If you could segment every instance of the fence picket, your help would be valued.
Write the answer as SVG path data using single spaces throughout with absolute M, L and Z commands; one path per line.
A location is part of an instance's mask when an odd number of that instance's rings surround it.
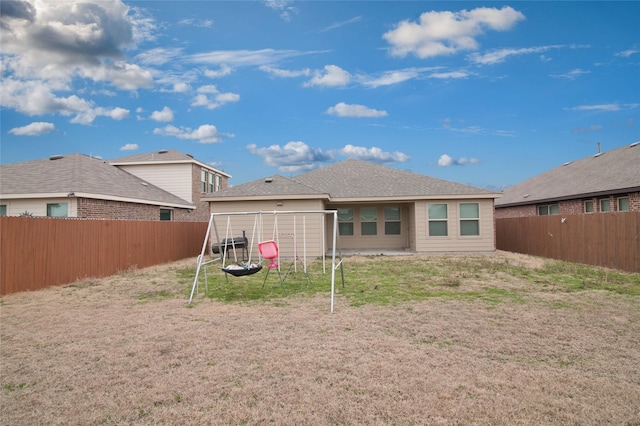
M 143 268 L 199 255 L 207 226 L 206 222 L 120 221 L 11 217 L 0 217 L 0 296 L 26 290 L 36 290 L 51 286 L 71 283 L 79 279 L 94 277 L 105 277 L 130 268 Z
M 640 272 L 640 212 L 617 212 L 615 213 L 580 215 L 557 215 L 496 219 L 496 248 L 502 250 L 612 268 L 632 272 Z

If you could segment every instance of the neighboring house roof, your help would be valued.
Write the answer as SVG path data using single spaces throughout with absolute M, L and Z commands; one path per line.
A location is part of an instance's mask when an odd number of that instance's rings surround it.
M 77 197 L 102 199 L 194 209 L 194 205 L 103 160 L 80 154 L 70 154 L 25 162 L 9 164 L 0 166 L 0 197 L 8 199 L 27 198 L 45 198 L 73 196 Z
M 127 165 L 150 164 L 164 164 L 193 163 L 214 171 L 225 176 L 230 177 L 232 176 L 211 166 L 196 160 L 193 156 L 174 150 L 161 150 L 159 151 L 140 154 L 108 160 L 108 163 L 115 165 Z
M 489 198 L 498 198 L 499 194 L 483 189 L 431 177 L 359 160 L 350 159 L 308 172 L 292 178 L 288 178 L 278 175 L 240 185 L 209 195 L 207 199 L 213 201 L 220 201 L 241 198 L 264 198 L 301 196 L 305 198 L 326 198 L 334 201 L 378 200 L 384 198 L 391 200 L 426 198 L 476 197 Z
M 505 189 L 502 198 L 496 202 L 496 207 L 504 207 L 556 201 L 626 192 L 640 191 L 640 141 L 626 146 L 570 162 Z

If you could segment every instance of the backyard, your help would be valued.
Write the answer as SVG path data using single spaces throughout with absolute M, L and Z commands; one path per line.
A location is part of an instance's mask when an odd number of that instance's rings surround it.
M 195 272 L 195 258 L 155 267 L 129 270 L 105 279 L 88 279 L 64 286 L 3 296 L 0 305 L 0 418 L 5 425 L 189 424 L 250 425 L 264 424 L 379 425 L 521 424 L 640 425 L 640 275 L 504 252 L 482 255 L 347 256 L 336 274 L 335 311 L 330 313 L 330 265 L 324 275 L 319 260 L 309 263 L 308 278 L 298 262 L 281 287 L 273 270 L 262 289 L 265 271 L 246 277 L 226 277 L 215 264 L 207 269 L 207 284 L 202 278 L 192 304 L 188 303 Z

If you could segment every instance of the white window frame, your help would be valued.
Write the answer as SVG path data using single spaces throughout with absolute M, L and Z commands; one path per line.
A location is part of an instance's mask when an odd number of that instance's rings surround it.
M 384 223 L 385 227 L 384 232 L 385 235 L 402 235 L 402 209 L 398 206 L 388 206 L 383 208 L 384 216 Z M 392 225 L 397 224 L 398 229 L 398 233 L 391 233 L 387 232 L 387 224 Z M 393 218 L 389 219 L 387 216 L 388 209 L 392 209 L 397 210 L 397 219 Z
M 583 212 L 587 214 L 591 214 L 595 212 L 595 206 L 593 200 L 585 200 L 583 206 L 584 204 Z M 588 209 L 587 205 L 590 205 L 591 210 Z
M 555 203 L 551 204 L 539 205 L 537 208 L 538 214 L 539 216 L 554 215 L 559 215 L 559 204 Z M 542 213 L 542 209 L 546 209 L 546 213 Z M 555 208 L 556 212 L 552 212 L 552 208 L 553 209 Z
M 69 207 L 68 203 L 47 203 L 46 206 L 46 211 L 47 217 L 60 217 L 64 218 L 68 217 L 69 211 Z M 53 209 L 56 209 L 59 208 L 61 209 L 64 208 L 64 214 L 54 214 Z
M 360 221 L 360 235 L 366 237 L 371 237 L 379 235 L 377 230 L 378 224 L 378 218 L 379 216 L 377 207 L 360 207 L 359 211 Z M 371 211 L 375 213 L 374 220 L 364 220 L 369 218 L 369 216 L 363 217 L 364 211 Z M 373 229 L 374 233 L 365 233 L 363 228 L 366 224 L 368 229 L 372 223 L 374 225 Z
M 448 238 L 448 227 L 449 229 L 448 222 L 449 218 L 448 211 L 448 203 L 429 203 L 427 206 L 427 236 L 430 238 Z M 431 217 L 430 214 L 430 206 L 445 206 L 445 218 Z M 445 224 L 445 235 L 431 235 L 431 223 L 442 223 L 443 221 Z
M 628 196 L 621 196 L 623 197 L 618 197 L 616 201 L 617 206 L 617 211 L 626 212 L 626 211 L 630 211 L 630 201 Z M 621 200 L 626 200 L 626 209 L 622 209 L 621 206 Z
M 458 209 L 459 211 L 459 215 L 460 237 L 480 237 L 480 203 L 476 202 L 472 202 L 470 203 L 459 203 Z M 477 209 L 477 217 L 463 217 L 462 207 L 466 205 L 475 205 Z M 463 234 L 463 222 L 469 223 L 474 222 L 477 224 L 477 233 L 469 234 Z

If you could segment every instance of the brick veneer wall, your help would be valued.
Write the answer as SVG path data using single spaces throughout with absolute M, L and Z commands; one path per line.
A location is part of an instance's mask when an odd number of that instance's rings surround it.
M 160 220 L 160 206 L 156 206 L 137 203 L 132 203 L 116 201 L 82 198 L 78 198 L 78 207 L 77 218 L 101 219 L 124 220 L 140 220 L 151 221 Z M 188 217 L 189 213 L 184 209 L 173 209 L 174 213 L 174 220 L 189 221 L 177 218 Z
M 610 211 L 613 212 L 617 211 L 617 199 L 621 197 L 629 197 L 629 211 L 640 211 L 640 192 L 630 193 L 617 194 L 603 197 L 583 198 L 578 199 L 561 201 L 557 202 L 559 209 L 559 215 L 584 214 L 584 202 L 592 199 L 594 207 L 594 213 L 600 212 L 600 200 L 605 199 L 609 199 L 610 203 Z M 505 207 L 495 209 L 495 218 L 501 218 L 538 216 L 537 206 L 542 205 L 557 204 L 555 203 L 540 203 L 533 205 L 529 205 Z

